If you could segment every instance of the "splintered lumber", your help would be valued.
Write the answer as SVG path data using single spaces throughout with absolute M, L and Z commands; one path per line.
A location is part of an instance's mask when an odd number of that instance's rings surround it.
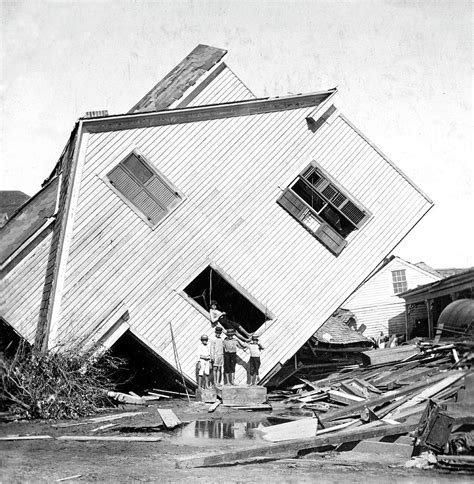
M 2 436 L 0 437 L 0 441 L 8 441 L 29 440 L 39 440 L 52 439 L 52 437 L 48 435 L 38 435 L 24 436 L 14 435 L 10 435 L 8 436 Z
M 231 408 L 238 410 L 255 411 L 270 411 L 272 410 L 272 406 L 268 404 L 250 405 L 242 405 L 227 404 L 223 405 L 223 406 Z
M 82 477 L 82 475 L 80 474 L 76 475 L 74 475 L 63 478 L 57 479 L 56 478 L 55 482 L 61 482 L 69 480 L 76 479 Z
M 171 409 L 157 409 L 158 412 L 162 420 L 165 427 L 170 430 L 175 428 L 181 425 L 182 423 L 180 420 Z
M 396 418 L 396 414 L 402 410 L 421 403 L 445 389 L 447 388 L 460 379 L 465 375 L 465 372 L 459 372 L 459 371 L 454 374 L 452 374 L 423 390 L 417 394 L 411 399 L 401 405 L 394 414 L 395 419 Z M 440 375 L 444 376 L 447 374 L 442 374 Z
M 458 375 L 460 372 L 456 370 L 450 371 L 452 372 L 441 373 L 394 391 L 387 392 L 378 397 L 373 398 L 361 402 L 357 402 L 341 409 L 330 411 L 324 415 L 323 421 L 328 421 L 334 419 L 357 415 L 365 408 L 369 408 L 373 410 L 379 407 L 383 404 L 394 400 L 398 397 L 406 395 L 427 386 L 437 382 L 452 374 Z
M 128 417 L 132 417 L 145 414 L 149 412 L 125 412 L 118 414 L 114 414 L 106 416 L 90 418 L 87 422 L 96 423 L 108 421 L 115 420 Z
M 381 364 L 390 363 L 394 363 L 399 362 L 409 357 L 419 354 L 420 350 L 417 346 L 413 345 L 406 345 L 393 348 L 379 349 L 367 351 L 361 353 L 363 359 L 366 364 L 376 365 Z
M 108 390 L 107 395 L 110 397 L 121 403 L 133 404 L 138 405 L 147 405 L 147 401 L 141 398 L 142 397 L 137 397 L 119 392 L 109 391 Z
M 132 442 L 156 442 L 162 440 L 162 437 L 139 436 L 60 436 L 56 438 L 57 440 L 80 441 L 101 441 Z
M 109 423 L 93 429 L 91 429 L 91 432 L 97 432 L 103 430 L 109 429 L 118 425 L 119 424 L 113 423 Z
M 354 395 L 349 394 L 345 392 L 334 390 L 330 390 L 327 392 L 331 400 L 345 405 L 349 405 L 356 402 L 360 402 L 365 401 L 365 399 Z
M 417 427 L 418 423 L 400 424 L 396 425 L 384 424 L 374 427 L 373 423 L 377 424 L 379 422 L 375 422 L 354 429 L 345 430 L 327 435 L 317 436 L 311 438 L 295 440 L 294 441 L 270 445 L 262 445 L 241 450 L 181 458 L 174 461 L 177 468 L 185 468 L 215 466 L 230 464 L 241 463 L 265 459 L 275 459 L 296 457 L 300 451 L 317 448 L 329 445 L 336 445 L 346 442 L 353 442 L 382 436 L 405 434 L 412 431 Z
M 171 397 L 167 395 L 162 394 L 153 392 L 149 392 L 147 393 L 151 396 L 155 396 L 156 397 L 170 399 Z

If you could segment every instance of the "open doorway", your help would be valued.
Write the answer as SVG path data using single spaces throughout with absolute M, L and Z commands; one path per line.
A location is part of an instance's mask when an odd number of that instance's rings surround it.
M 126 331 L 113 345 L 108 352 L 109 355 L 119 358 L 123 363 L 120 368 L 111 376 L 116 384 L 115 390 L 123 392 L 134 391 L 134 392 L 141 393 L 155 389 L 183 392 L 184 388 L 182 377 L 175 368 L 170 365 L 147 347 L 130 331 Z M 195 384 L 185 379 L 188 389 L 193 390 Z
M 207 266 L 187 287 L 184 288 L 184 292 L 206 311 L 209 311 L 211 299 L 218 302 L 220 310 L 226 312 L 228 318 L 233 321 L 241 325 L 247 332 L 252 333 L 256 331 L 264 323 L 271 318 L 265 308 L 258 308 L 257 305 L 250 301 L 250 296 L 246 296 L 238 289 L 223 274 L 211 266 Z

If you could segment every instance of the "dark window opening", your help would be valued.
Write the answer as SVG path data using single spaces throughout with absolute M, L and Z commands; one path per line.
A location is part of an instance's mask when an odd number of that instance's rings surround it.
M 228 318 L 233 321 L 239 324 L 248 332 L 254 332 L 266 321 L 271 318 L 259 309 L 235 288 L 220 274 L 209 266 L 204 270 L 183 290 L 190 297 L 206 311 L 210 310 L 210 301 L 215 300 L 218 302 L 220 311 L 226 312 Z

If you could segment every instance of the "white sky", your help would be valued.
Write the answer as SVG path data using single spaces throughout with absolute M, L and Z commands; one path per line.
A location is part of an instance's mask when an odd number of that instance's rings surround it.
M 339 97 L 337 104 L 341 111 L 434 200 L 435 206 L 394 252 L 412 262 L 424 261 L 435 267 L 465 267 L 474 265 L 474 175 L 472 145 L 472 7 L 471 1 L 273 1 L 196 1 L 52 2 L 0 0 L 1 36 L 1 59 L 0 190 L 21 190 L 32 196 L 53 168 L 76 120 L 90 110 L 108 109 L 110 114 L 124 113 L 200 42 L 229 50 L 226 62 L 258 97 L 316 91 L 338 86 Z

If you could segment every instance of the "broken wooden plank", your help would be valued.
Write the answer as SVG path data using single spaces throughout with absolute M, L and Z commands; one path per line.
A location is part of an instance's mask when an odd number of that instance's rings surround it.
M 109 429 L 118 425 L 117 423 L 109 423 L 96 428 L 89 430 L 92 432 L 97 432 L 103 430 Z
M 330 390 L 327 392 L 331 400 L 335 401 L 335 402 L 344 404 L 345 405 L 349 405 L 356 402 L 360 402 L 365 401 L 365 399 L 345 392 L 334 390 Z
M 249 405 L 241 405 L 227 404 L 223 404 L 223 406 L 231 408 L 238 410 L 257 411 L 271 411 L 273 407 L 269 404 Z
M 79 475 L 74 475 L 63 478 L 57 479 L 56 478 L 55 482 L 63 482 L 68 480 L 77 479 L 83 476 L 81 475 L 83 474 L 77 474 Z
M 30 440 L 41 440 L 52 439 L 52 436 L 46 435 L 32 435 L 28 436 L 12 435 L 8 435 L 6 436 L 2 436 L 0 437 L 0 441 L 9 441 Z
M 182 423 L 178 417 L 176 415 L 171 409 L 157 409 L 158 412 L 166 428 L 170 430 L 175 428 L 181 425 Z
M 140 436 L 60 436 L 56 438 L 57 440 L 78 441 L 95 441 L 130 442 L 157 442 L 162 440 L 162 437 Z
M 316 436 L 319 423 L 318 418 L 305 418 L 268 427 L 266 427 L 260 430 L 263 439 L 275 442 L 305 438 Z
M 210 413 L 214 412 L 221 403 L 221 402 L 222 401 L 218 400 L 211 405 L 210 405 L 208 409 L 208 413 Z
M 349 430 L 345 430 L 332 434 L 320 436 L 316 436 L 308 439 L 301 439 L 289 442 L 271 445 L 258 446 L 250 448 L 205 455 L 179 458 L 175 462 L 176 468 L 182 469 L 196 467 L 217 466 L 225 464 L 231 464 L 248 462 L 254 460 L 286 458 L 289 457 L 296 457 L 301 450 L 313 449 L 329 445 L 335 445 L 347 442 L 357 441 L 375 437 L 403 434 L 413 431 L 419 423 L 415 423 L 394 425 L 384 424 L 366 429 L 364 425 L 356 429 Z
M 141 398 L 142 397 L 137 397 L 126 394 L 120 392 L 108 391 L 107 394 L 110 397 L 121 403 L 133 404 L 138 405 L 147 405 L 147 401 Z
M 158 393 L 153 392 L 149 392 L 147 393 L 151 396 L 156 396 L 156 397 L 169 399 L 172 398 L 168 395 L 166 395 Z
M 189 396 L 185 393 L 172 391 L 166 390 L 156 389 L 154 388 L 152 389 L 160 394 L 181 397 L 186 397 Z M 190 397 L 194 397 L 195 396 L 194 394 L 190 392 L 189 395 Z
M 364 363 L 374 365 L 399 362 L 409 357 L 411 357 L 420 353 L 418 346 L 412 345 L 399 346 L 401 347 L 391 348 L 379 349 L 367 351 L 361 353 Z

